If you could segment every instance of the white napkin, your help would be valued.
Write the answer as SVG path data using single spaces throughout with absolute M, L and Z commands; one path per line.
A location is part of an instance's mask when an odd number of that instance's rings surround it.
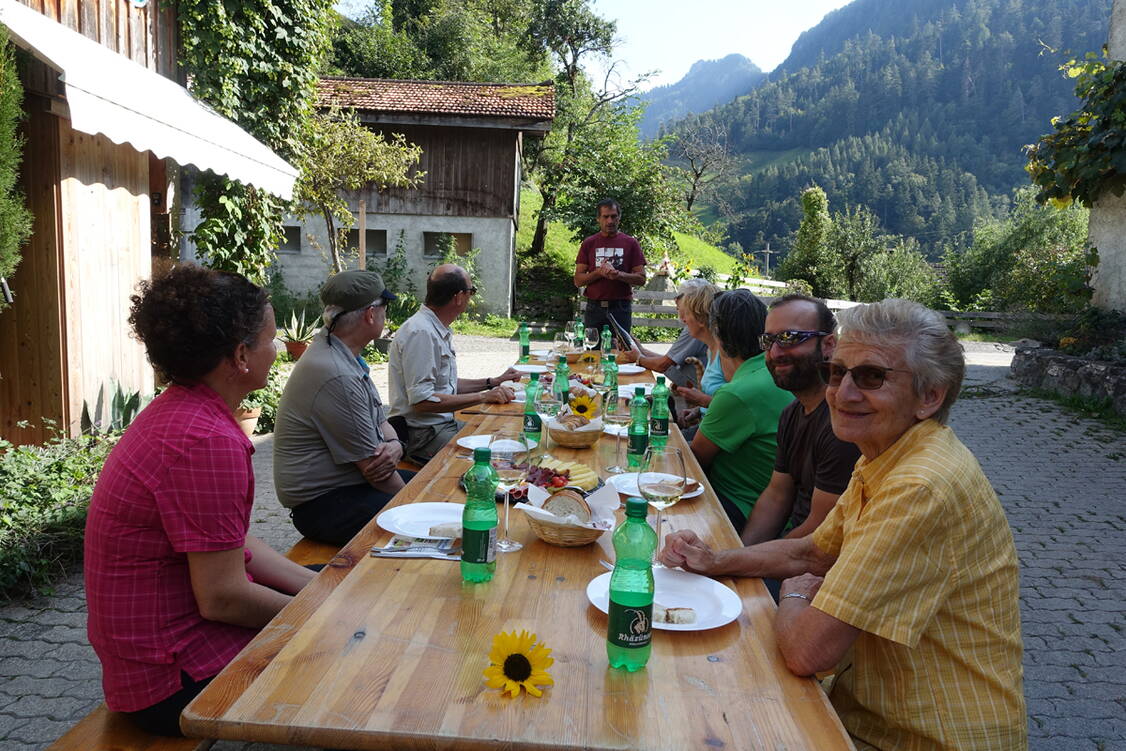
M 579 432 L 602 431 L 603 427 L 603 421 L 601 417 L 596 417 L 587 424 L 576 429 L 570 432 Z M 557 430 L 564 431 L 570 430 L 567 426 L 559 422 L 557 418 L 552 418 L 548 424 L 548 428 L 553 428 Z
M 528 503 L 518 503 L 513 507 L 543 522 L 553 524 L 575 526 L 593 529 L 609 530 L 613 528 L 615 520 L 614 512 L 620 505 L 620 499 L 616 490 L 607 484 L 585 498 L 592 511 L 590 522 L 583 522 L 572 514 L 565 517 L 560 517 L 542 509 L 542 505 L 551 495 L 537 486 L 529 486 Z

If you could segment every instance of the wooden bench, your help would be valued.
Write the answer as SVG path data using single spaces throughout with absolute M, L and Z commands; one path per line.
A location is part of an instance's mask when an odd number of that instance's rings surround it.
M 138 727 L 121 713 L 109 711 L 103 702 L 63 736 L 48 747 L 48 751 L 204 751 L 212 746 L 214 739 L 173 738 L 151 735 Z
M 308 538 L 302 538 L 286 553 L 286 557 L 302 566 L 312 564 L 326 564 L 340 551 L 338 546 L 315 541 Z

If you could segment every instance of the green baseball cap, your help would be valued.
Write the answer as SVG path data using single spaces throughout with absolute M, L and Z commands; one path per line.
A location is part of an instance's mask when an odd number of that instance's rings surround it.
M 335 275 L 325 282 L 320 291 L 320 299 L 326 306 L 333 305 L 341 307 L 345 312 L 360 309 L 380 299 L 387 301 L 394 300 L 398 297 L 387 289 L 380 274 L 374 271 L 364 270 L 348 270 Z

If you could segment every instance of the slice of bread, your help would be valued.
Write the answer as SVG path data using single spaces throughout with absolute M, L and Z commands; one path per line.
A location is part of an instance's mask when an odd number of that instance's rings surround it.
M 568 489 L 564 489 L 555 493 L 544 502 L 543 509 L 554 515 L 562 518 L 572 514 L 582 522 L 589 522 L 591 518 L 591 509 L 585 500 L 578 492 Z
M 462 525 L 458 522 L 448 522 L 429 527 L 429 537 L 440 538 L 452 538 L 454 539 L 462 537 Z
M 657 622 L 673 624 L 692 624 L 696 622 L 697 618 L 695 610 L 690 607 L 680 607 L 666 608 L 654 602 L 652 618 L 653 622 Z

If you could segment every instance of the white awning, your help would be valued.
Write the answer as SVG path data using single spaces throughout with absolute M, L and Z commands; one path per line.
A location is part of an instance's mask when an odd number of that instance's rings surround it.
M 214 171 L 290 200 L 297 170 L 235 124 L 192 97 L 186 89 L 14 0 L 0 0 L 0 22 L 7 27 L 12 41 L 61 72 L 73 129 L 90 134 L 103 134 L 116 144 L 128 143 L 139 151 L 150 151 L 158 157 Z

